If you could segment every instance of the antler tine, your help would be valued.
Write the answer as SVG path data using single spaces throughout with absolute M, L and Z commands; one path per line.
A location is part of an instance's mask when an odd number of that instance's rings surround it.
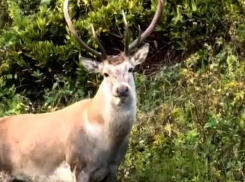
M 137 39 L 136 47 L 138 47 L 141 41 L 141 33 L 142 35 L 141 29 L 139 24 L 138 27 L 139 35 Z
M 130 52 L 132 51 L 143 41 L 153 32 L 157 24 L 157 23 L 161 16 L 163 11 L 163 0 L 158 0 L 158 6 L 155 14 L 153 19 L 152 19 L 151 23 L 147 29 L 141 34 L 143 35 L 138 35 L 141 37 L 137 39 L 132 42 L 129 46 L 129 50 Z M 140 42 L 139 40 L 140 38 Z
M 68 8 L 68 1 L 70 0 L 65 0 L 64 2 L 64 6 L 63 8 L 65 19 L 68 25 L 69 29 L 78 42 L 80 43 L 82 47 L 96 56 L 100 57 L 101 58 L 104 56 L 99 52 L 98 52 L 87 45 L 86 44 L 86 43 L 82 41 L 80 37 L 78 36 L 77 32 L 74 27 L 72 23 L 71 19 L 69 15 Z
M 92 30 L 93 35 L 100 49 L 102 54 L 101 58 L 105 60 L 107 57 L 106 52 L 104 48 L 100 42 L 95 31 L 93 24 L 91 24 Z
M 127 57 L 128 56 L 130 52 L 129 51 L 129 38 L 130 40 L 129 33 L 129 28 L 126 18 L 126 16 L 123 10 L 123 19 L 125 26 L 125 36 L 124 34 L 125 38 L 125 42 L 124 45 L 125 43 L 124 47 L 125 45 L 124 52 Z

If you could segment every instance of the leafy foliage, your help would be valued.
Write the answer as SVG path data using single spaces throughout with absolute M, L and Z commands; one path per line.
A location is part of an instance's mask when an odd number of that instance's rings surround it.
M 244 92 L 245 86 L 244 73 L 245 63 L 239 61 L 230 45 L 224 45 L 223 49 L 217 54 L 209 55 L 209 50 L 214 49 L 213 46 L 207 45 L 205 48 L 193 54 L 184 62 L 173 67 L 166 68 L 150 78 L 139 74 L 137 83 L 139 87 L 140 110 L 138 116 L 137 123 L 134 128 L 129 152 L 127 154 L 125 162 L 121 168 L 119 177 L 120 181 L 174 181 L 235 181 L 241 181 L 244 177 L 244 146 L 245 142 L 244 137 L 245 133 L 244 116 Z M 209 64 L 203 64 L 203 60 L 208 60 Z
M 134 127 L 129 149 L 125 161 L 119 170 L 118 181 L 139 181 L 168 182 L 183 181 L 187 182 L 202 181 L 227 181 L 231 182 L 242 181 L 244 177 L 244 136 L 245 127 L 244 123 L 245 115 L 244 109 L 245 69 L 244 57 L 245 27 L 244 0 L 224 0 L 220 1 L 206 0 L 168 0 L 165 4 L 164 14 L 155 32 L 146 40 L 152 45 L 148 63 L 152 57 L 157 57 L 156 52 L 160 55 L 158 62 L 169 63 L 182 62 L 173 66 L 163 67 L 158 73 L 148 76 L 139 72 L 135 74 L 137 87 L 139 108 L 137 122 Z M 86 97 L 93 96 L 102 78 L 86 72 L 79 65 L 79 54 L 86 56 L 91 56 L 78 45 L 67 29 L 63 16 L 63 0 L 8 0 L 1 1 L 0 22 L 0 116 L 16 114 L 27 112 L 45 112 L 52 111 Z M 144 30 L 148 25 L 155 11 L 157 1 L 139 0 L 131 1 L 107 0 L 70 0 L 70 13 L 83 40 L 92 47 L 99 48 L 91 36 L 90 24 L 93 23 L 99 34 L 108 53 L 118 53 L 118 49 L 123 49 L 123 33 L 122 10 L 126 11 L 128 20 L 132 31 L 132 38 L 136 38 L 138 23 Z
M 26 96 L 33 100 L 43 101 L 45 96 L 46 89 L 50 89 L 59 83 L 56 78 L 64 79 L 74 92 L 82 91 L 87 95 L 97 87 L 85 84 L 90 80 L 96 81 L 96 77 L 92 75 L 88 75 L 79 65 L 78 60 L 79 54 L 86 56 L 90 56 L 84 49 L 80 48 L 78 44 L 70 34 L 67 29 L 63 14 L 63 0 L 34 1 L 26 0 L 22 1 L 16 0 L 8 0 L 3 2 L 5 8 L 5 12 L 11 20 L 11 24 L 5 26 L 0 32 L 1 58 L 1 65 L 0 72 L 6 84 L 6 88 L 10 88 L 13 84 L 19 93 L 25 92 Z M 157 41 L 158 48 L 161 52 L 164 48 L 170 54 L 175 56 L 182 55 L 187 55 L 191 52 L 202 47 L 202 43 L 212 41 L 217 34 L 226 38 L 226 32 L 219 32 L 220 27 L 224 26 L 220 20 L 221 17 L 225 16 L 225 9 L 228 3 L 207 0 L 204 2 L 200 0 L 192 1 L 177 1 L 173 0 L 165 2 L 165 7 L 163 17 L 157 28 L 157 32 L 146 40 L 152 43 L 152 49 L 155 43 L 152 41 Z M 92 47 L 98 48 L 98 46 L 92 38 L 90 25 L 93 23 L 99 34 L 104 45 L 111 45 L 106 47 L 106 51 L 113 54 L 118 53 L 118 49 L 123 50 L 123 37 L 124 25 L 122 21 L 122 10 L 126 11 L 128 21 L 132 31 L 132 38 L 136 38 L 137 34 L 137 25 L 140 24 L 143 31 L 147 27 L 155 12 L 157 4 L 157 0 L 152 2 L 139 0 L 135 1 L 102 1 L 98 0 L 88 1 L 86 0 L 80 1 L 70 0 L 70 13 L 74 20 L 75 27 L 78 29 L 83 40 Z M 77 91 L 78 85 L 82 87 Z
M 10 87 L 14 84 L 17 88 L 19 93 L 26 90 L 25 94 L 33 100 L 43 96 L 45 93 L 45 88 L 51 88 L 58 84 L 55 79 L 58 77 L 65 80 L 75 89 L 74 85 L 78 85 L 87 81 L 86 77 L 87 73 L 82 70 L 78 65 L 78 55 L 81 53 L 88 56 L 84 50 L 80 48 L 74 38 L 70 36 L 67 31 L 63 15 L 63 0 L 57 1 L 7 1 L 7 5 L 10 17 L 12 21 L 12 25 L 2 30 L 0 42 L 1 46 L 1 68 L 0 70 L 6 83 L 6 87 Z M 141 1 L 119 3 L 118 1 L 105 2 L 97 1 L 77 1 L 78 6 L 75 7 L 75 1 L 71 1 L 71 8 L 72 6 L 71 16 L 78 20 L 74 24 L 80 32 L 84 41 L 91 46 L 98 47 L 91 37 L 91 32 L 88 28 L 92 22 L 100 33 L 104 34 L 104 37 L 108 37 L 110 32 L 115 32 L 115 26 L 117 31 L 122 31 L 122 15 L 121 10 L 129 6 L 128 20 L 132 25 L 133 15 L 144 15 Z M 87 93 L 88 87 L 82 90 Z

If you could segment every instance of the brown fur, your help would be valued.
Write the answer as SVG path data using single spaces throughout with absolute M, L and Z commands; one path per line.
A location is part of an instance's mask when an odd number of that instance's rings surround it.
M 122 63 L 126 60 L 126 58 L 122 52 L 121 54 L 114 56 L 109 57 L 108 59 L 108 63 L 114 66 L 118 65 Z
M 83 124 L 84 115 L 80 108 L 89 108 L 92 100 L 84 100 L 84 101 L 76 103 L 62 110 L 51 113 L 37 114 L 24 114 L 16 116 L 11 116 L 0 120 L 0 170 L 6 171 L 12 173 L 21 171 L 22 166 L 28 166 L 30 162 L 37 163 L 43 167 L 42 172 L 44 174 L 54 170 L 62 161 L 66 161 L 68 159 L 70 163 L 75 163 L 76 158 L 73 157 L 77 149 L 73 147 L 77 145 L 73 143 L 73 136 L 76 135 Z M 14 165 L 16 169 L 12 169 Z M 35 169 L 33 169 L 33 173 L 35 173 Z

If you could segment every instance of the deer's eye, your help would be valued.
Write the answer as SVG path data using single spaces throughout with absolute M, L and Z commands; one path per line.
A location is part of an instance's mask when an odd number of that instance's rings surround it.
M 131 72 L 129 73 L 133 72 L 133 68 L 129 68 L 128 72 Z
M 107 73 L 102 74 L 106 77 L 109 77 L 109 74 Z

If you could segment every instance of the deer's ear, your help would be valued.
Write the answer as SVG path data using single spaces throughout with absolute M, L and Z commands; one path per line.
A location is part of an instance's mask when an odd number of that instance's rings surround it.
M 103 63 L 101 62 L 95 61 L 97 60 L 89 59 L 91 58 L 80 57 L 80 63 L 89 71 L 95 73 L 100 73 L 102 71 Z
M 145 61 L 149 51 L 149 44 L 147 43 L 145 44 L 138 50 L 137 51 L 133 56 L 132 62 L 134 65 L 135 66 L 140 64 L 144 62 Z

